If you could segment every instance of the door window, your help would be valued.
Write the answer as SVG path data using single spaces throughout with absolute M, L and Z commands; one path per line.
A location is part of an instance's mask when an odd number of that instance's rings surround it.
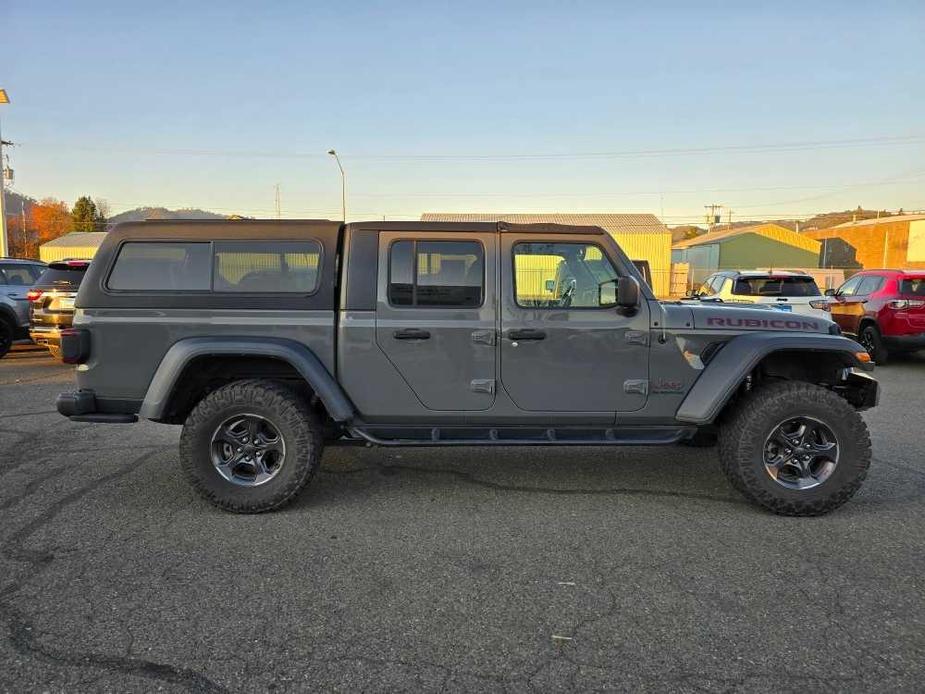
M 603 305 L 612 305 L 614 281 L 618 278 L 618 274 L 599 246 L 586 243 L 546 243 L 533 242 L 516 244 L 513 249 L 515 299 L 518 306 L 526 308 L 599 308 Z
M 857 288 L 857 295 L 868 295 L 880 289 L 883 283 L 883 278 L 879 276 L 865 276 Z
M 392 244 L 390 248 L 388 297 L 390 305 L 399 306 L 470 308 L 482 306 L 484 292 L 484 252 L 481 243 L 469 241 L 424 241 L 402 240 Z
M 839 296 L 852 296 L 856 294 L 859 285 L 864 278 L 863 276 L 855 276 L 847 281 L 837 290 L 836 295 Z

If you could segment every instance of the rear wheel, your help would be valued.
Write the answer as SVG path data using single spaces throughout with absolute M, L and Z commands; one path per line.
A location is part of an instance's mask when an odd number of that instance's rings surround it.
M 323 443 L 323 427 L 305 399 L 285 386 L 266 380 L 235 381 L 211 393 L 198 403 L 185 422 L 180 442 L 181 465 L 187 477 L 199 494 L 221 509 L 241 513 L 256 513 L 277 509 L 292 501 L 309 482 L 319 467 Z
M 862 327 L 858 336 L 858 341 L 866 350 L 876 364 L 883 364 L 887 362 L 889 356 L 888 351 L 884 345 L 880 332 L 876 325 L 868 323 Z
M 14 326 L 7 320 L 3 318 L 0 318 L 0 359 L 7 354 L 12 346 L 15 333 Z
M 720 436 L 720 456 L 723 470 L 733 486 L 751 501 L 778 514 L 796 516 L 822 515 L 845 503 L 860 487 L 867 474 L 871 456 L 870 440 L 866 424 L 852 406 L 840 396 L 824 388 L 807 383 L 787 381 L 774 383 L 758 388 L 747 396 L 722 428 Z

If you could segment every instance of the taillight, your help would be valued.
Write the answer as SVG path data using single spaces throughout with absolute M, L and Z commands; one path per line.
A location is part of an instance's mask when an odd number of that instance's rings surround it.
M 925 306 L 925 300 L 920 300 L 900 299 L 898 300 L 892 300 L 888 302 L 888 306 L 893 309 L 902 310 L 912 308 L 919 308 Z
M 86 330 L 75 328 L 67 328 L 60 331 L 60 342 L 61 358 L 64 363 L 73 364 L 80 364 L 85 362 L 90 356 L 90 332 Z
M 828 300 L 809 300 L 809 306 L 815 309 L 827 311 L 830 311 L 830 305 Z
M 31 289 L 26 292 L 26 297 L 30 302 L 34 302 L 40 300 L 44 293 L 43 290 Z

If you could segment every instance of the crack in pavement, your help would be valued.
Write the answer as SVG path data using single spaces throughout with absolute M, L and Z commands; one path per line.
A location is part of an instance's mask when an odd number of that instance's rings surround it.
M 498 491 L 541 494 L 603 496 L 616 495 L 650 497 L 683 498 L 711 501 L 736 505 L 745 505 L 745 501 L 730 497 L 693 492 L 625 487 L 595 488 L 569 488 L 534 486 L 496 482 L 478 477 L 472 473 L 450 468 L 435 468 L 402 464 L 378 464 L 373 466 L 368 466 L 343 470 L 321 469 L 322 473 L 337 476 L 379 471 L 383 476 L 391 476 L 401 472 L 408 472 L 451 476 L 470 484 Z
M 98 668 L 124 674 L 181 685 L 194 692 L 226 692 L 227 689 L 197 671 L 144 659 L 87 652 L 69 652 L 47 647 L 38 642 L 35 629 L 26 615 L 12 604 L 12 598 L 23 587 L 34 580 L 54 562 L 54 553 L 27 548 L 24 543 L 30 536 L 53 520 L 66 508 L 107 483 L 128 475 L 142 466 L 157 452 L 149 450 L 126 465 L 79 488 L 55 502 L 37 517 L 21 528 L 2 546 L 2 554 L 12 560 L 27 564 L 28 570 L 25 575 L 0 591 L 0 619 L 7 621 L 9 631 L 8 640 L 17 653 L 60 665 Z

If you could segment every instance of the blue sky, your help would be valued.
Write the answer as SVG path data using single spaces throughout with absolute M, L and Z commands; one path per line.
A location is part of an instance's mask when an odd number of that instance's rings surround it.
M 285 217 L 340 216 L 340 184 L 336 166 L 324 152 L 336 146 L 348 171 L 350 218 L 413 217 L 423 211 L 636 211 L 663 214 L 670 224 L 696 220 L 712 201 L 730 206 L 736 218 L 784 216 L 845 207 L 925 208 L 925 4 L 918 2 L 743 3 L 737 10 L 726 3 L 592 2 L 274 2 L 158 2 L 0 2 L 4 60 L 0 81 L 14 102 L 2 109 L 4 138 L 22 144 L 11 153 L 20 192 L 72 201 L 81 194 L 107 198 L 115 212 L 139 205 L 189 206 L 270 217 L 278 182 Z M 787 150 L 775 144 L 817 143 Z M 569 156 L 613 152 L 620 156 Z M 702 148 L 707 152 L 657 152 Z

